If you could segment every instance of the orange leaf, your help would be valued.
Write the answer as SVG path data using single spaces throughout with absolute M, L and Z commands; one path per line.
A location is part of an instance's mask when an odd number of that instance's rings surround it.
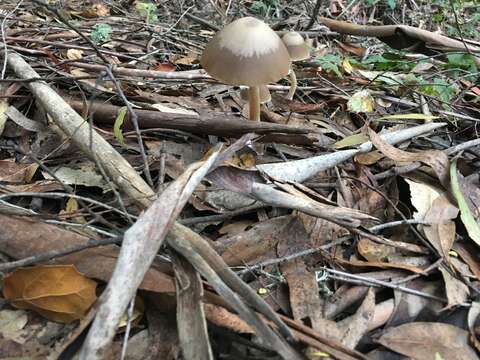
M 29 309 L 37 312 L 47 318 L 54 321 L 68 323 L 83 318 L 87 311 L 96 299 L 95 288 L 96 290 L 96 282 L 80 274 L 73 265 L 43 265 L 27 268 L 19 269 L 5 277 L 3 293 L 5 298 L 11 301 L 13 306 L 22 309 Z
M 176 67 L 174 64 L 168 63 L 161 63 L 157 65 L 151 70 L 158 71 L 167 72 L 171 72 L 175 71 Z

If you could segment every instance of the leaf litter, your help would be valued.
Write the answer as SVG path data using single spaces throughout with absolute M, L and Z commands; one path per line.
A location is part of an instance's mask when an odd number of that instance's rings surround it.
M 222 358 L 349 359 L 409 357 L 415 359 L 478 359 L 479 220 L 480 192 L 478 170 L 479 141 L 474 129 L 480 113 L 478 85 L 479 45 L 475 38 L 480 26 L 478 9 L 459 1 L 411 2 L 401 5 L 399 1 L 337 2 L 306 1 L 301 7 L 284 0 L 234 1 L 200 1 L 188 7 L 177 1 L 159 4 L 143 1 L 114 5 L 106 1 L 55 3 L 5 1 L 0 13 L 2 38 L 1 63 L 5 65 L 0 86 L 0 245 L 3 300 L 0 312 L 0 357 L 66 356 L 75 348 L 81 358 L 164 359 Z M 261 122 L 247 121 L 248 107 L 240 97 L 240 88 L 219 83 L 201 68 L 201 54 L 206 43 L 222 26 L 244 15 L 263 19 L 281 35 L 293 28 L 306 38 L 312 58 L 293 64 L 299 86 L 292 101 L 285 98 L 290 86 L 286 79 L 268 85 L 273 100 L 261 106 Z

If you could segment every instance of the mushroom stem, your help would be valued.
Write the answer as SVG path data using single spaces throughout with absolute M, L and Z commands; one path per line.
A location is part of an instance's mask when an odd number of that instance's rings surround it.
M 260 121 L 260 91 L 259 86 L 250 86 L 248 91 L 249 103 L 249 116 L 250 120 L 256 121 Z
M 290 81 L 290 88 L 287 97 L 287 99 L 292 100 L 294 95 L 297 88 L 297 80 L 296 75 L 293 69 L 294 68 L 291 68 L 289 73 Z

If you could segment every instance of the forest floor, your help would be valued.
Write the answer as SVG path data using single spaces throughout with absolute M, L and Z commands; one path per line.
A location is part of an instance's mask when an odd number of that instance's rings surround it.
M 475 1 L 447 0 L 286 1 L 282 0 L 102 1 L 0 1 L 0 269 L 3 281 L 0 302 L 0 358 L 110 359 L 476 359 L 480 350 L 480 140 L 477 126 L 480 121 L 480 10 Z M 265 21 L 280 37 L 294 29 L 307 40 L 311 57 L 292 64 L 299 84 L 293 100 L 288 100 L 289 77 L 267 85 L 272 99 L 261 106 L 261 122 L 249 121 L 249 107 L 237 86 L 222 84 L 207 73 L 200 64 L 204 46 L 227 24 L 246 15 Z

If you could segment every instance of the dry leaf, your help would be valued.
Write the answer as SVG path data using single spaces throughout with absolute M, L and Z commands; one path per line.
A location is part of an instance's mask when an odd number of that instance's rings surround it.
M 21 164 L 17 163 L 12 160 L 0 160 L 0 181 L 19 183 L 30 182 L 35 173 L 38 168 L 38 164 Z
M 468 300 L 469 294 L 469 290 L 468 286 L 450 274 L 450 272 L 444 267 L 440 265 L 439 269 L 443 277 L 445 284 L 445 290 L 448 301 L 448 303 L 445 309 L 449 309 L 458 305 L 464 303 Z
M 388 256 L 396 253 L 396 249 L 393 247 L 373 242 L 373 241 L 366 238 L 363 238 L 358 241 L 357 245 L 357 249 L 360 255 L 364 258 L 369 262 L 382 261 L 388 258 Z
M 431 224 L 428 226 L 422 226 L 423 230 L 426 237 L 435 248 L 444 258 L 448 258 L 448 254 L 455 240 L 456 228 L 454 220 L 458 214 L 458 208 L 452 205 L 445 195 L 441 195 L 433 201 L 431 206 L 425 215 L 424 220 Z
M 75 49 L 68 49 L 67 52 L 67 58 L 71 60 L 78 60 L 82 59 L 83 55 L 83 50 Z
M 193 53 L 183 57 L 177 58 L 179 59 L 174 60 L 174 64 L 187 65 L 191 65 L 196 64 L 199 62 L 199 58 L 197 54 Z
M 427 165 L 432 168 L 441 183 L 445 188 L 449 188 L 449 173 L 450 165 L 448 157 L 444 152 L 437 150 L 427 150 L 413 153 L 401 150 L 387 143 L 376 132 L 369 128 L 367 129 L 368 134 L 374 146 L 387 157 L 397 162 L 405 162 L 410 163 L 418 161 Z
M 416 360 L 434 359 L 455 360 L 478 359 L 476 353 L 470 346 L 468 342 L 468 332 L 452 325 L 441 323 L 415 322 L 388 329 L 379 339 L 379 343 L 392 350 Z
M 408 179 L 404 179 L 408 184 L 410 188 L 411 198 L 412 205 L 416 208 L 417 212 L 414 211 L 413 218 L 417 220 L 424 220 L 427 213 L 431 208 L 434 201 L 437 198 L 441 195 L 437 190 L 430 186 L 425 184 L 412 181 Z
M 32 267 L 19 269 L 5 277 L 3 293 L 5 298 L 11 301 L 13 306 L 22 309 L 31 309 L 51 320 L 64 323 L 68 323 L 83 318 L 83 317 L 96 299 L 95 288 L 96 290 L 96 282 L 85 277 L 77 271 L 73 265 L 43 265 Z
M 161 63 L 152 68 L 152 70 L 156 71 L 167 72 L 171 72 L 175 71 L 176 67 L 174 64 L 168 63 Z
M 249 325 L 237 315 L 228 311 L 224 308 L 213 304 L 205 303 L 204 308 L 206 318 L 211 322 L 216 325 L 227 328 L 233 331 L 240 333 L 246 333 L 250 334 L 254 332 Z

